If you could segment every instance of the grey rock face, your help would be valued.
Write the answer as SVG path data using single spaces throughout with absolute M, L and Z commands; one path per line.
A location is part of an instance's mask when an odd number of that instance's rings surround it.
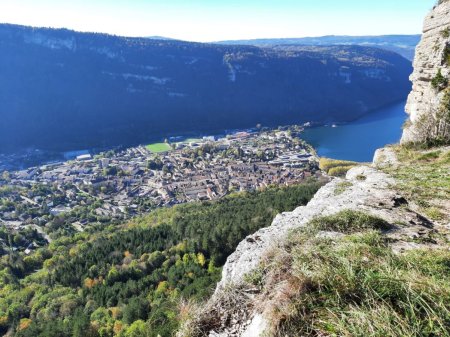
M 380 167 L 397 166 L 399 163 L 395 153 L 391 148 L 387 147 L 383 148 L 381 148 L 376 150 L 374 155 L 373 162 L 375 166 Z
M 217 288 L 216 292 L 232 284 L 237 284 L 243 281 L 244 276 L 256 268 L 262 260 L 266 253 L 283 241 L 290 230 L 303 226 L 315 217 L 333 214 L 345 209 L 360 210 L 382 218 L 391 223 L 402 222 L 408 219 L 415 223 L 417 215 L 399 207 L 402 199 L 396 192 L 390 189 L 394 182 L 393 178 L 371 167 L 362 166 L 351 169 L 347 174 L 346 179 L 336 178 L 320 189 L 308 205 L 299 207 L 292 212 L 288 212 L 278 215 L 274 220 L 271 226 L 262 229 L 244 239 L 238 246 L 235 252 L 228 258 L 223 270 L 222 279 Z
M 413 83 L 413 87 L 407 101 L 406 110 L 409 115 L 410 125 L 404 130 L 401 142 L 403 143 L 421 141 L 421 135 L 418 126 L 418 122 L 423 115 L 435 113 L 439 106 L 445 92 L 438 92 L 430 83 L 440 69 L 443 76 L 448 77 L 450 73 L 450 70 L 445 61 L 445 50 L 450 44 L 450 34 L 445 32 L 450 32 L 450 2 L 446 1 L 435 7 L 428 15 L 425 20 L 423 30 L 423 35 L 420 43 L 417 47 L 414 63 L 414 71 L 410 78 Z

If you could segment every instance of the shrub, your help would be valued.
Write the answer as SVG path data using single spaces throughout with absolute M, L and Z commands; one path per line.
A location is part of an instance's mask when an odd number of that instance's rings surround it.
M 431 82 L 432 87 L 438 90 L 442 90 L 446 88 L 448 84 L 448 79 L 443 76 L 442 73 L 441 69 L 439 69 L 437 73 Z
M 443 63 L 447 65 L 448 66 L 450 66 L 450 45 L 447 44 L 444 50 L 443 61 Z M 447 30 L 447 34 L 450 34 L 449 29 L 448 27 Z
M 446 88 L 441 100 L 440 106 L 434 110 L 432 110 L 423 113 L 415 123 L 414 131 L 416 138 L 416 147 L 421 144 L 423 148 L 429 148 L 429 147 L 446 145 L 450 144 L 450 88 Z

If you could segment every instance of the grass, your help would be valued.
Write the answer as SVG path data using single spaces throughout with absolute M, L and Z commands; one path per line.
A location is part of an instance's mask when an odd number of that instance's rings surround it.
M 450 150 L 445 148 L 425 150 L 404 146 L 395 146 L 393 148 L 400 163 L 394 167 L 386 167 L 381 169 L 393 176 L 397 182 L 395 187 L 410 201 L 417 205 L 417 211 L 427 214 L 434 220 L 444 220 L 448 215 L 449 210 L 444 206 L 450 202 L 450 181 L 449 177 L 450 167 Z
M 323 217 L 313 220 L 310 225 L 293 233 L 284 247 L 277 249 L 265 264 L 262 289 L 259 297 L 260 307 L 271 324 L 269 335 L 276 336 L 450 336 L 450 252 L 444 249 L 431 251 L 425 250 L 412 251 L 401 255 L 395 255 L 386 243 L 378 229 L 385 229 L 389 225 L 382 220 L 361 212 L 345 211 L 329 217 Z M 339 239 L 322 238 L 316 235 L 318 231 L 323 229 L 332 230 L 351 234 Z
M 432 207 L 426 207 L 424 211 L 427 216 L 428 217 L 433 220 L 437 220 L 437 221 L 446 219 L 445 218 L 445 214 L 444 214 L 436 207 L 430 206 Z
M 379 218 L 360 211 L 344 210 L 333 215 L 320 217 L 313 219 L 308 225 L 315 231 L 334 231 L 347 234 L 370 229 L 383 230 L 391 229 L 392 227 L 389 223 Z
M 321 169 L 331 176 L 338 176 L 340 177 L 345 176 L 348 171 L 349 170 L 354 167 L 360 165 L 356 162 L 341 160 L 336 160 L 328 158 L 324 158 L 320 158 L 319 165 Z
M 182 311 L 190 313 L 184 320 L 180 336 L 204 337 L 212 330 L 220 332 L 224 322 L 240 317 L 245 321 L 250 318 L 238 316 L 246 312 L 260 312 L 268 324 L 265 336 L 349 336 L 450 336 L 450 253 L 449 249 L 415 250 L 400 254 L 394 254 L 382 232 L 392 227 L 388 222 L 360 211 L 345 210 L 333 215 L 318 217 L 309 222 L 306 226 L 291 232 L 285 243 L 271 251 L 259 267 L 247 275 L 243 284 L 235 285 L 222 290 L 213 301 L 189 306 Z M 318 235 L 321 230 L 343 233 L 330 238 Z
M 328 175 L 336 177 L 345 177 L 345 176 L 350 169 L 356 166 L 357 165 L 348 165 L 346 166 L 337 166 L 332 168 L 327 171 Z
M 441 151 L 435 151 L 426 153 L 422 154 L 419 154 L 416 158 L 416 160 L 420 161 L 424 161 L 431 162 L 439 158 L 442 153 Z
M 170 145 L 166 143 L 154 143 L 146 146 L 147 149 L 154 153 L 158 153 L 171 151 L 172 149 Z
M 336 196 L 341 194 L 345 192 L 347 189 L 348 188 L 352 186 L 352 183 L 348 181 L 343 181 L 338 183 L 334 191 L 334 193 Z

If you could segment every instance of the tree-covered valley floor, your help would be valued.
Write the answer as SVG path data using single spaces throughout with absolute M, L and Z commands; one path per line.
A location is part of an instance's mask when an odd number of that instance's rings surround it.
M 11 251 L 2 256 L 0 270 L 0 333 L 12 336 L 78 337 L 99 336 L 171 336 L 178 327 L 180 302 L 203 299 L 210 295 L 221 274 L 221 266 L 243 238 L 258 229 L 270 225 L 275 215 L 307 203 L 321 186 L 316 180 L 304 184 L 287 187 L 272 187 L 262 191 L 233 194 L 217 201 L 187 204 L 157 210 L 124 224 L 95 228 L 56 240 L 46 247 L 38 249 L 27 256 Z

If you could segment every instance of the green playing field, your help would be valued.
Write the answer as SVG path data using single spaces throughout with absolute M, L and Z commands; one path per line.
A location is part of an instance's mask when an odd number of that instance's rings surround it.
M 157 153 L 171 151 L 172 149 L 170 145 L 166 143 L 153 143 L 155 144 L 150 144 L 145 147 L 152 152 Z

